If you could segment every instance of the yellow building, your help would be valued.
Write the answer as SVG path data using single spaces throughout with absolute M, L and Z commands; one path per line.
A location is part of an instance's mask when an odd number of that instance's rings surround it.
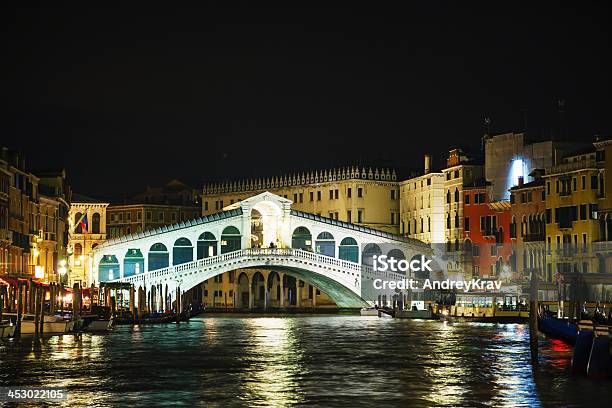
M 560 274 L 567 274 L 575 272 L 589 273 L 596 272 L 600 269 L 598 259 L 592 248 L 592 243 L 600 240 L 600 231 L 598 217 L 599 202 L 604 201 L 605 181 L 603 165 L 596 160 L 596 148 L 591 148 L 586 151 L 565 156 L 559 164 L 547 168 L 544 176 L 546 200 L 546 227 L 547 279 L 552 278 L 556 280 Z
M 444 205 L 445 193 L 445 176 L 443 172 L 431 172 L 431 156 L 425 155 L 424 174 L 401 182 L 400 187 L 400 201 L 401 235 L 420 240 L 426 243 L 445 243 L 445 209 Z
M 334 219 L 358 224 L 392 233 L 398 234 L 400 221 L 399 185 L 395 171 L 387 169 L 371 169 L 352 167 L 266 178 L 209 184 L 204 186 L 202 197 L 202 214 L 206 215 L 218 212 L 229 205 L 262 192 L 268 191 L 292 200 L 294 209 Z
M 33 253 L 39 255 L 35 262 L 39 269 L 39 274 L 44 274 L 44 280 L 48 282 L 59 282 L 61 277 L 59 273 L 59 263 L 67 259 L 68 233 L 68 215 L 70 206 L 68 202 L 72 193 L 66 182 L 66 174 L 65 170 L 38 173 L 39 179 L 39 196 L 38 233 L 35 239 L 37 246 Z
M 93 262 L 92 253 L 95 248 L 106 240 L 106 209 L 109 204 L 82 195 L 74 194 L 72 198 L 69 215 L 69 242 L 68 249 L 69 257 L 67 265 L 61 265 L 68 268 L 68 285 L 79 283 L 84 286 L 89 286 L 93 281 Z M 86 229 L 79 221 L 84 213 L 86 216 Z

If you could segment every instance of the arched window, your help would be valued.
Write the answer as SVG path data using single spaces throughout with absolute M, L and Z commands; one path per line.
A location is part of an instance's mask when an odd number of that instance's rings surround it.
M 231 226 L 227 226 L 223 231 L 221 237 L 221 252 L 222 254 L 240 250 L 241 246 L 241 237 L 240 232 L 237 227 Z
M 499 228 L 496 235 L 496 243 L 499 244 L 503 244 L 504 238 L 504 232 L 502 227 L 499 227 Z
M 93 234 L 100 234 L 100 222 L 101 218 L 99 213 L 94 213 L 92 217 L 92 223 L 91 230 Z
M 472 242 L 470 239 L 466 239 L 464 242 L 464 248 L 463 248 L 466 254 L 466 255 L 470 256 L 472 253 Z
M 455 202 L 459 202 L 459 192 L 457 187 L 455 190 L 454 196 L 454 200 Z
M 312 236 L 309 230 L 305 227 L 302 226 L 295 229 L 292 235 L 292 248 L 308 250 L 312 251 Z
M 328 232 L 321 232 L 317 237 L 315 244 L 315 252 L 321 254 L 332 257 L 335 257 L 335 242 L 334 238 L 332 234 Z
M 355 239 L 351 237 L 345 237 L 341 242 L 339 248 L 339 257 L 340 259 L 356 263 L 360 262 L 359 261 L 359 250 L 358 245 Z
M 193 261 L 193 247 L 191 241 L 188 239 L 183 237 L 176 240 L 174 244 L 173 251 L 173 265 L 177 265 Z
M 199 237 L 197 243 L 197 259 L 201 259 L 218 255 L 217 254 L 217 241 L 215 236 L 210 232 L 203 232 Z
M 149 251 L 148 256 L 148 271 L 155 270 L 169 267 L 169 253 L 167 247 L 161 243 L 157 243 L 152 245 Z
M 460 224 L 458 212 L 455 212 L 455 228 L 459 228 Z
M 83 233 L 82 226 L 80 222 L 82 215 L 82 213 L 78 212 L 75 214 L 74 223 L 74 232 L 78 234 L 79 234 Z
M 446 200 L 449 205 L 451 202 L 451 194 L 450 190 L 447 190 Z

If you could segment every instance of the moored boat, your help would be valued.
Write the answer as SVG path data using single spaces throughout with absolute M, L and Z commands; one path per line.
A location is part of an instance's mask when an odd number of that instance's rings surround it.
M 371 307 L 367 308 L 362 308 L 360 311 L 360 315 L 363 316 L 378 316 L 378 309 L 374 307 Z
M 12 323 L 4 321 L 0 325 L 0 338 L 5 338 L 14 337 L 15 331 L 15 327 Z
M 44 315 L 43 319 L 43 334 L 61 334 L 74 332 L 75 322 L 71 320 L 67 320 L 60 316 L 52 315 Z M 36 334 L 35 320 L 35 316 L 31 314 L 24 314 L 21 321 L 21 334 Z
M 90 321 L 88 325 L 85 328 L 86 331 L 93 332 L 102 332 L 111 330 L 114 326 L 114 320 L 111 316 L 111 318 L 100 318 Z
M 539 320 L 539 331 L 550 337 L 559 339 L 571 344 L 575 344 L 577 336 L 578 327 L 567 319 L 561 319 L 553 317 L 541 317 Z

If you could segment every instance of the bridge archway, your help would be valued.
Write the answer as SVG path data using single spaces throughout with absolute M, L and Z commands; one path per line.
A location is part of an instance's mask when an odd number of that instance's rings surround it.
M 135 248 L 128 250 L 125 255 L 124 260 L 124 269 L 123 276 L 126 277 L 132 276 L 144 272 L 144 258 L 142 253 L 140 249 Z
M 263 222 L 261 213 L 256 209 L 252 209 L 251 214 L 251 238 L 250 247 L 261 247 L 265 246 L 265 243 L 263 233 Z
M 251 306 L 255 308 L 266 308 L 266 292 L 265 277 L 261 272 L 257 271 L 252 277 L 251 288 L 252 303 Z
M 356 263 L 360 262 L 359 261 L 359 247 L 356 240 L 351 237 L 345 237 L 341 242 L 339 248 L 339 257 L 340 259 Z
M 120 278 L 120 265 L 118 259 L 113 255 L 105 255 L 100 261 L 98 267 L 98 281 L 101 282 L 105 281 L 109 281 Z
M 193 246 L 191 242 L 188 238 L 182 237 L 175 241 L 173 248 L 173 265 L 178 265 L 189 262 L 193 261 Z
M 241 245 L 241 236 L 240 232 L 237 227 L 231 226 L 227 226 L 223 231 L 221 237 L 221 254 L 235 251 L 240 249 Z
M 362 261 L 365 265 L 372 266 L 373 266 L 373 256 L 378 256 L 382 254 L 382 250 L 381 250 L 380 246 L 374 243 L 369 243 L 364 247 L 362 257 Z
M 400 260 L 405 260 L 406 258 L 404 253 L 402 250 L 395 248 L 393 249 L 391 249 L 387 254 L 388 257 L 390 258 L 394 258 L 399 261 Z
M 169 267 L 169 253 L 167 248 L 164 244 L 160 243 L 156 243 L 151 246 L 148 253 L 148 270 L 153 270 L 165 268 Z
M 307 227 L 300 226 L 295 229 L 292 235 L 292 248 L 301 249 L 312 251 L 312 235 L 310 231 Z
M 252 246 L 267 247 L 272 246 L 269 244 L 274 244 L 274 246 L 280 246 L 281 238 L 281 224 L 280 220 L 283 214 L 282 209 L 277 202 L 268 199 L 264 199 L 253 204 L 251 211 L 251 237 L 256 236 L 258 241 L 252 242 Z
M 275 307 L 281 307 L 285 305 L 281 302 L 281 298 L 284 294 L 284 289 L 281 288 L 281 281 L 280 274 L 275 271 L 270 271 L 267 278 L 266 288 L 268 295 L 268 304 Z
M 315 252 L 324 255 L 332 257 L 336 256 L 335 242 L 334 238 L 332 234 L 328 232 L 321 232 L 317 237 L 315 244 Z
M 197 259 L 201 259 L 211 257 L 217 255 L 217 242 L 216 238 L 213 233 L 207 231 L 201 234 L 198 239 L 197 244 Z
M 250 297 L 250 286 L 249 279 L 248 275 L 244 272 L 239 274 L 237 281 L 237 286 L 235 296 L 235 304 L 238 309 L 244 309 L 249 307 Z

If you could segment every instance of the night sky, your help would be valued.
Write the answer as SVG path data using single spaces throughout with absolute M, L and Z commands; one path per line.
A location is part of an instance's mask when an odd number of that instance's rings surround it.
M 478 151 L 486 117 L 492 118 L 492 133 L 527 130 L 533 137 L 565 137 L 587 141 L 597 134 L 609 136 L 612 123 L 610 14 L 603 1 L 598 7 L 581 1 L 564 6 L 510 2 L 478 3 L 400 2 L 412 7 L 391 9 L 388 2 L 371 2 L 349 8 L 314 7 L 311 2 L 284 2 L 282 7 L 225 8 L 214 3 L 194 9 L 171 1 L 160 7 L 122 3 L 119 8 L 95 8 L 75 2 L 72 7 L 1 9 L 3 119 L 0 123 L 0 144 L 25 152 L 30 168 L 66 167 L 74 191 L 96 197 L 117 197 L 177 178 L 199 187 L 203 182 L 360 163 L 420 169 L 424 152 L 431 152 L 440 165 L 448 149 L 459 145 Z M 565 100 L 564 121 L 559 121 L 558 100 Z

